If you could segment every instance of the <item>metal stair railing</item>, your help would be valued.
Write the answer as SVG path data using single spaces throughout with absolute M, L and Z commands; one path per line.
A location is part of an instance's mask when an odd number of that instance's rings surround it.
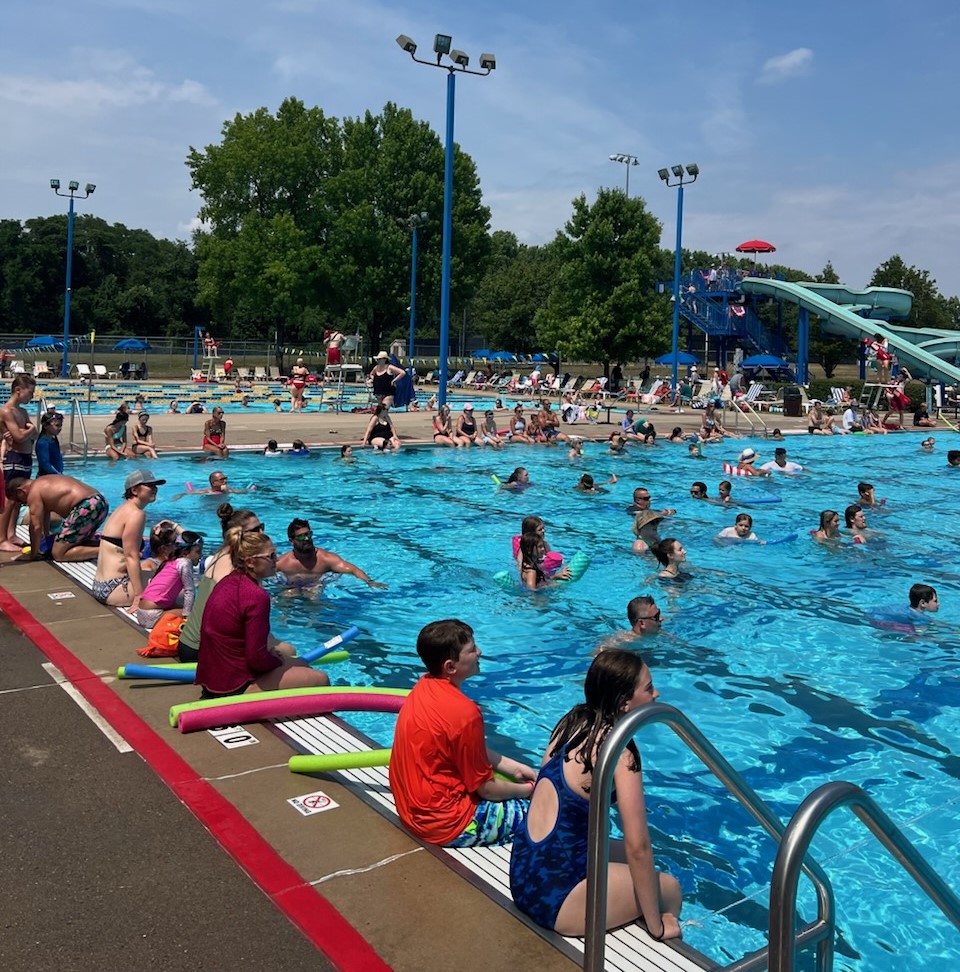
M 67 433 L 67 451 L 80 453 L 83 458 L 87 457 L 89 449 L 88 436 L 82 411 L 76 398 L 71 398 L 69 422 Z
M 654 702 L 633 710 L 620 719 L 607 736 L 596 759 L 590 798 L 588 833 L 586 932 L 584 943 L 584 972 L 603 972 L 606 924 L 609 817 L 614 771 L 620 755 L 635 732 L 649 724 L 661 722 L 667 724 L 775 841 L 780 842 L 786 828 L 749 785 L 684 714 L 672 706 Z M 796 932 L 795 941 L 800 947 L 817 946 L 817 970 L 827 970 L 832 966 L 835 919 L 834 896 L 827 875 L 817 863 L 805 855 L 805 848 L 791 859 L 792 867 L 804 870 L 813 883 L 818 901 L 818 918 Z M 768 949 L 763 948 L 725 967 L 728 972 L 756 972 L 767 967 Z
M 769 972 L 793 972 L 796 960 L 795 938 L 794 934 L 799 871 L 804 868 L 808 848 L 819 827 L 833 811 L 843 806 L 850 806 L 854 813 L 910 875 L 953 925 L 960 930 L 960 900 L 939 876 L 876 802 L 858 786 L 846 781 L 836 781 L 821 786 L 806 797 L 788 824 L 782 836 L 772 874 L 770 899 Z M 828 972 L 829 965 L 818 964 L 818 972 Z

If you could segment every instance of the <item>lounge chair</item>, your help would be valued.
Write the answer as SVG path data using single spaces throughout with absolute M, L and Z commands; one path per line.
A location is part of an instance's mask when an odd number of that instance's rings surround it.
M 243 367 L 236 367 L 236 373 L 238 380 L 243 381 L 249 381 L 251 376 L 249 368 Z
M 253 379 L 256 381 L 267 381 L 267 372 L 265 367 L 261 366 L 255 366 L 253 373 Z
M 436 380 L 436 373 L 432 369 L 422 376 L 418 376 L 416 383 L 420 385 L 433 384 Z
M 27 370 L 23 360 L 12 360 L 10 367 L 10 373 L 15 375 L 20 374 L 26 374 Z
M 89 365 L 80 363 L 76 363 L 73 367 L 76 377 L 82 380 L 90 380 L 94 377 Z
M 49 377 L 53 374 L 47 362 L 40 360 L 34 361 L 33 372 L 33 378 L 45 377 Z
M 108 377 L 107 367 L 101 364 L 94 364 L 93 367 L 95 377 L 105 379 Z
M 269 371 L 269 380 L 276 381 L 281 381 L 286 379 L 281 375 L 280 368 L 276 366 L 270 366 Z

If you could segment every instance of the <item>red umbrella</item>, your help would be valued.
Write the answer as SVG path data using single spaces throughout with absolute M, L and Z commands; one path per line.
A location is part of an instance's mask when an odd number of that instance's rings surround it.
M 739 244 L 736 248 L 736 252 L 747 253 L 769 253 L 776 252 L 776 247 L 772 244 L 768 242 L 760 240 L 750 240 Z

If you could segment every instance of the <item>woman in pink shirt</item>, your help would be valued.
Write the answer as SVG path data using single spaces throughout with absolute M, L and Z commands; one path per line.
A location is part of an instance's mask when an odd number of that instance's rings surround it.
M 245 531 L 239 526 L 228 530 L 225 540 L 234 569 L 213 588 L 204 606 L 196 679 L 202 690 L 201 698 L 219 698 L 260 691 L 330 685 L 326 673 L 312 669 L 303 659 L 282 657 L 269 649 L 270 623 L 270 596 L 261 586 L 262 581 L 276 573 L 277 554 L 273 542 L 262 532 Z

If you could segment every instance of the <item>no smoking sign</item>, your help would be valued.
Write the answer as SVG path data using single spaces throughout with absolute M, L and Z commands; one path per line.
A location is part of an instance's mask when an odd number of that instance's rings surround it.
M 338 807 L 338 804 L 321 791 L 316 791 L 312 793 L 288 799 L 287 802 L 304 816 L 311 815 Z

